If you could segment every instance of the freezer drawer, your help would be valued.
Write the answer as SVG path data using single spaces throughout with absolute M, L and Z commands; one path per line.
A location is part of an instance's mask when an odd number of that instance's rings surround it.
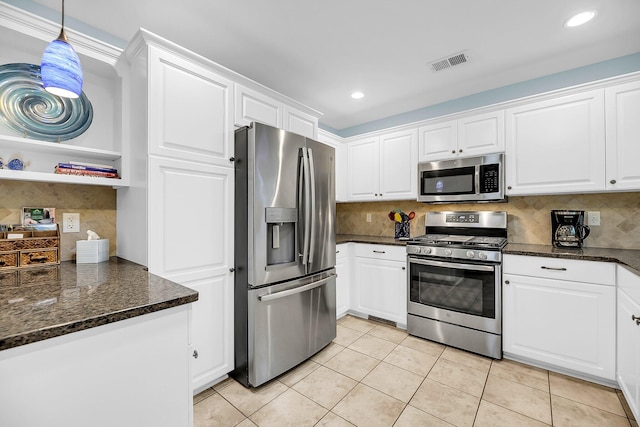
M 256 387 L 296 366 L 329 344 L 336 337 L 335 268 L 327 272 L 291 282 L 250 290 L 248 300 L 248 380 L 250 385 Z

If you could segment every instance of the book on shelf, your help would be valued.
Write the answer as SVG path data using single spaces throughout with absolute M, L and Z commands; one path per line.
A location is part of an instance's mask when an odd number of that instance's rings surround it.
M 103 177 L 108 178 L 119 178 L 117 172 L 109 172 L 79 169 L 68 168 L 57 166 L 56 165 L 55 170 L 55 174 L 61 174 L 83 176 Z
M 93 171 L 98 172 L 117 173 L 117 169 L 106 165 L 88 164 L 73 163 L 58 163 L 57 168 L 80 170 Z
M 84 166 L 92 167 L 96 168 L 113 169 L 112 165 L 101 164 L 95 163 L 83 162 L 71 161 L 71 160 L 67 162 L 68 164 Z

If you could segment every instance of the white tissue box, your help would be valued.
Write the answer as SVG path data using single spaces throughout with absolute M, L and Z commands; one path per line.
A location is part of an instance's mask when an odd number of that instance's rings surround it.
M 76 264 L 91 263 L 97 263 L 109 260 L 109 239 L 100 239 L 98 240 L 80 240 L 76 241 Z

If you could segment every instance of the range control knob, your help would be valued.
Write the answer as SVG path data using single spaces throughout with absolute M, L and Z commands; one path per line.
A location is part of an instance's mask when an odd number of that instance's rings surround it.
M 478 255 L 479 258 L 485 260 L 487 259 L 487 254 L 483 252 L 480 252 Z
M 421 253 L 426 255 L 431 254 L 432 250 L 432 248 L 426 247 L 421 249 Z
M 445 255 L 448 256 L 452 255 L 452 250 L 450 249 L 445 249 L 444 252 Z
M 471 250 L 470 250 L 466 252 L 467 257 L 472 258 L 476 257 L 475 256 L 475 252 Z

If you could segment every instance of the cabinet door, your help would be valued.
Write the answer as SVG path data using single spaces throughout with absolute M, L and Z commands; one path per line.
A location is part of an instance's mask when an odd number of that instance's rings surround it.
M 379 192 L 381 199 L 388 200 L 417 199 L 417 130 L 409 130 L 382 135 L 380 138 L 380 185 Z
M 445 122 L 419 127 L 419 148 L 418 161 L 428 161 L 446 159 L 457 156 L 457 149 L 458 132 L 457 121 L 456 120 Z
M 246 126 L 254 121 L 273 126 L 278 128 L 282 128 L 283 104 L 263 94 L 239 84 L 235 84 L 235 124 L 238 126 Z
M 640 82 L 634 82 L 609 88 L 605 91 L 606 105 L 606 128 L 607 166 L 606 170 L 607 178 L 607 189 L 614 190 L 640 190 L 640 168 L 638 161 L 640 154 Z
M 609 380 L 615 380 L 615 287 L 507 274 L 503 278 L 503 326 L 504 352 Z
M 347 193 L 347 171 L 346 173 L 347 163 L 346 159 L 347 153 L 346 144 L 340 141 L 337 136 L 330 134 L 325 131 L 320 131 L 318 134 L 318 141 L 331 146 L 335 149 L 335 158 L 336 202 L 344 202 L 348 200 Z
M 336 281 L 336 314 L 337 318 L 344 316 L 349 311 L 350 298 L 349 275 L 349 248 L 348 244 L 341 244 L 336 246 L 336 272 L 337 276 Z
M 462 118 L 458 120 L 458 156 L 473 156 L 500 152 L 504 152 L 505 143 L 504 130 L 504 110 Z
M 602 89 L 534 103 L 506 110 L 506 128 L 507 142 L 506 147 L 507 191 L 509 195 L 546 194 L 603 191 L 605 186 L 604 98 Z
M 197 66 L 178 56 L 150 47 L 149 56 L 148 133 L 150 154 L 213 164 L 229 165 L 229 158 L 233 156 L 233 142 L 234 134 L 231 104 L 232 100 L 232 82 L 203 67 Z
M 347 158 L 348 164 L 348 198 L 351 202 L 360 200 L 367 201 L 375 200 L 379 199 L 379 142 L 377 137 L 354 141 L 348 144 L 348 154 Z
M 284 105 L 284 112 L 283 129 L 315 140 L 317 139 L 318 123 L 318 119 L 311 115 L 298 110 L 292 107 Z
M 382 259 L 355 257 L 354 284 L 356 288 L 356 293 L 355 309 L 359 312 L 395 322 L 399 325 L 406 326 L 407 307 L 406 294 L 406 266 L 404 262 Z
M 179 283 L 225 275 L 233 265 L 233 183 L 234 169 L 182 161 L 162 159 L 150 156 L 149 160 L 148 217 L 148 242 L 149 254 L 148 267 L 150 272 L 175 281 Z
M 198 300 L 192 306 L 191 326 L 192 346 L 192 368 L 191 372 L 194 394 L 206 388 L 209 384 L 234 369 L 234 345 L 233 310 L 234 306 L 233 289 L 233 274 L 227 274 L 199 281 L 185 283 L 183 284 L 199 292 Z
M 621 266 L 617 266 L 618 275 L 617 306 L 617 380 L 636 419 L 640 419 L 640 326 L 636 320 L 640 315 L 640 277 L 630 272 Z

